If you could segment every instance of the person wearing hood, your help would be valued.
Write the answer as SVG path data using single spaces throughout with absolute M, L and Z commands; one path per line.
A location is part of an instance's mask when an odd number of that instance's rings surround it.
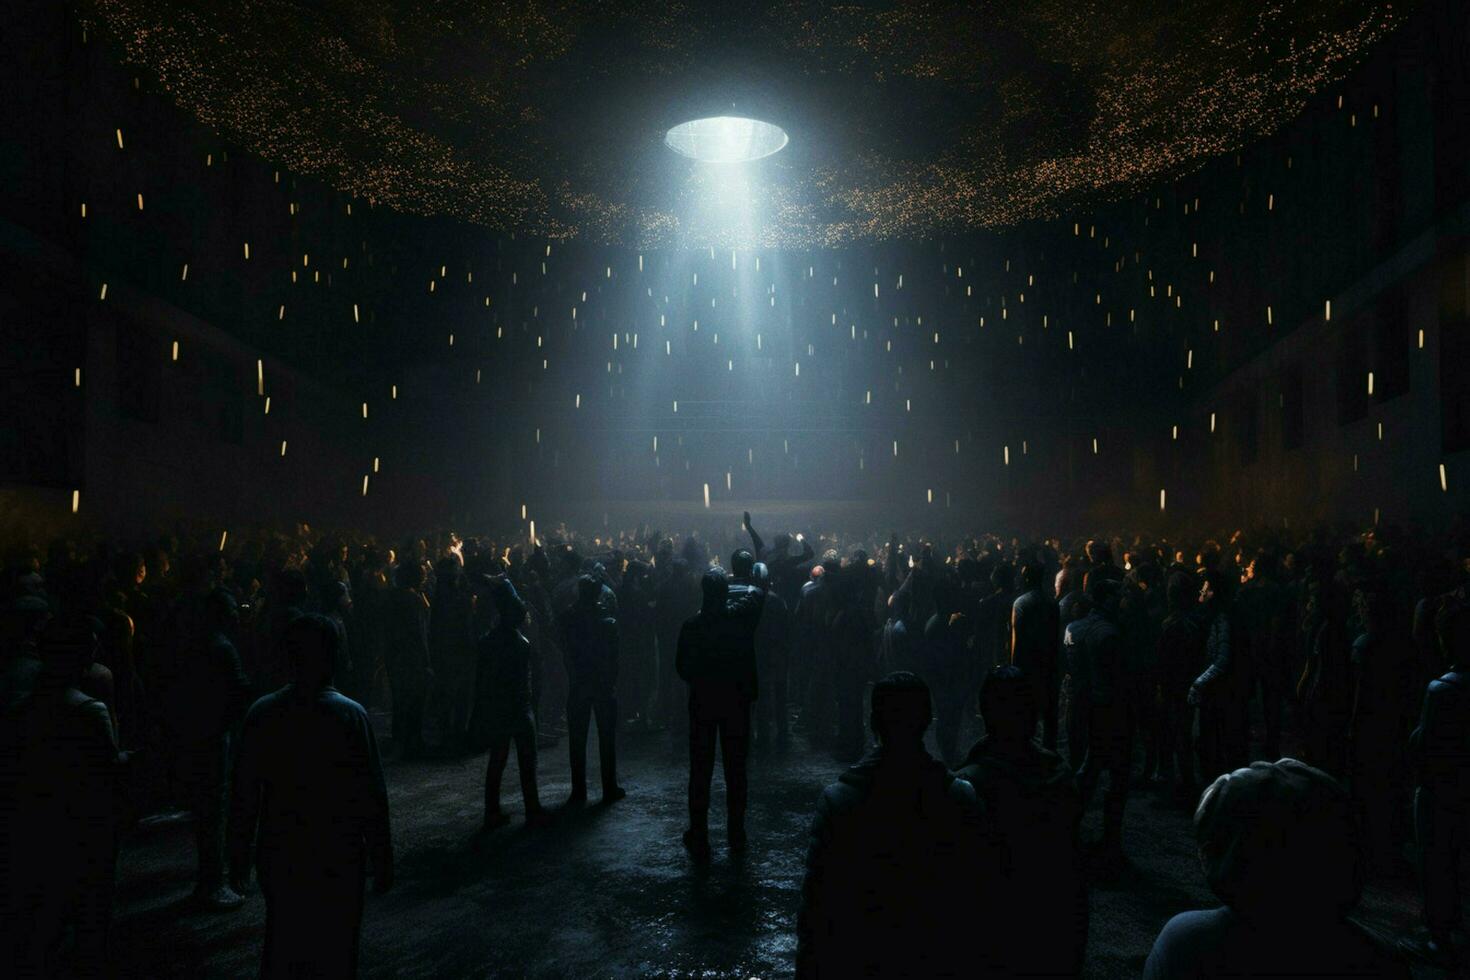
M 709 860 L 708 815 L 716 742 L 722 755 L 726 787 L 727 837 L 732 853 L 743 851 L 747 842 L 744 821 L 748 792 L 746 769 L 750 738 L 751 706 L 758 694 L 754 638 L 764 594 L 754 587 L 733 593 L 723 569 L 712 568 L 701 577 L 702 609 L 683 624 L 679 638 L 675 669 L 688 686 L 690 773 L 688 794 L 690 821 L 682 841 L 697 861 Z
M 989 976 L 1079 976 L 1087 939 L 1088 897 L 1080 859 L 1079 834 L 1081 800 L 1072 769 L 1061 756 L 1035 742 L 1037 688 L 1018 667 L 1006 665 L 991 672 L 980 692 L 980 705 L 986 733 L 970 751 L 957 775 L 972 785 L 983 811 L 987 840 L 995 842 L 995 880 L 985 893 L 991 900 L 985 919 L 988 925 L 983 964 Z
M 811 829 L 797 930 L 796 976 L 802 980 L 822 978 L 971 976 L 977 880 L 984 888 L 981 810 L 971 784 L 954 776 L 925 750 L 923 739 L 932 715 L 929 687 L 916 674 L 897 672 L 880 679 L 872 691 L 870 724 L 878 742 L 869 753 L 821 793 Z
M 473 712 L 469 732 L 471 749 L 488 748 L 485 794 L 484 832 L 509 824 L 510 818 L 500 808 L 500 788 L 512 741 L 514 742 L 527 823 L 535 827 L 547 821 L 540 803 L 537 782 L 536 719 L 533 706 L 534 647 L 519 629 L 528 616 L 526 608 L 511 582 L 499 578 L 489 588 L 489 597 L 498 615 L 495 625 L 479 639 Z
M 1187 978 L 1233 976 L 1294 976 L 1408 978 L 1408 969 L 1391 958 L 1347 917 L 1360 898 L 1362 887 L 1358 838 L 1350 797 L 1343 787 L 1325 772 L 1290 758 L 1273 763 L 1258 762 L 1218 777 L 1202 796 L 1194 818 L 1200 860 L 1208 885 L 1223 904 L 1215 909 L 1190 911 L 1174 916 L 1158 935 L 1144 967 L 1144 980 L 1183 980 Z

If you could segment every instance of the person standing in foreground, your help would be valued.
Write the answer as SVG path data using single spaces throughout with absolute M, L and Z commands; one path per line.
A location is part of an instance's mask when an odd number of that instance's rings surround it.
M 547 816 L 539 801 L 537 778 L 536 720 L 532 695 L 534 671 L 533 646 L 520 630 L 528 610 L 509 580 L 497 580 L 489 592 L 499 616 L 496 625 L 479 639 L 474 711 L 470 726 L 470 747 L 474 750 L 488 748 L 483 831 L 489 831 L 508 824 L 511 819 L 500 808 L 500 785 L 514 740 L 527 824 L 537 826 L 547 823 Z
M 680 632 L 676 661 L 677 673 L 689 686 L 690 758 L 689 802 L 690 824 L 683 836 L 684 843 L 697 862 L 709 860 L 708 819 L 716 740 L 722 753 L 727 795 L 727 834 L 731 852 L 741 852 L 746 845 L 744 818 L 748 791 L 746 764 L 749 746 L 751 704 L 757 696 L 754 632 L 764 593 L 753 587 L 733 595 L 723 569 L 712 568 L 701 578 L 702 610 L 685 622 Z
M 1349 795 L 1330 775 L 1289 757 L 1274 763 L 1260 762 L 1221 776 L 1205 791 L 1194 817 L 1200 858 L 1210 888 L 1224 904 L 1214 909 L 1190 911 L 1174 916 L 1159 934 L 1144 967 L 1144 980 L 1239 976 L 1289 976 L 1407 978 L 1411 975 L 1347 917 L 1360 898 L 1362 883 L 1358 838 Z
M 387 795 L 375 737 L 364 708 L 334 690 L 331 681 L 341 634 L 327 617 L 305 614 L 286 626 L 281 642 L 294 674 L 293 682 L 255 702 L 245 718 L 234 776 L 230 833 L 231 875 L 236 891 L 243 891 L 250 874 L 251 843 L 267 908 L 265 943 L 261 971 L 263 977 L 356 977 L 365 881 L 371 865 L 375 893 L 385 893 L 393 884 L 393 860 Z
M 599 761 L 603 804 L 610 804 L 624 798 L 627 792 L 618 785 L 615 742 L 618 714 L 616 691 L 619 661 L 619 634 L 616 619 L 606 613 L 598 602 L 604 587 L 595 576 L 583 574 L 576 582 L 577 596 L 575 604 L 560 616 L 563 655 L 568 681 L 567 721 L 572 788 L 567 807 L 583 806 L 587 801 L 586 752 L 590 724 L 595 714 L 599 749 Z

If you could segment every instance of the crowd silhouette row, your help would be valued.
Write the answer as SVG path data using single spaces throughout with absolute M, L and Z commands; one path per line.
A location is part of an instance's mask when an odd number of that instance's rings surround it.
M 818 796 L 796 929 L 798 977 L 1079 975 L 1087 957 L 1089 884 L 1126 873 L 1126 816 L 1140 792 L 1193 817 L 1204 876 L 1221 907 L 1180 913 L 1163 928 L 1144 967 L 1147 978 L 1235 975 L 1407 976 L 1407 959 L 1451 967 L 1461 956 L 1459 869 L 1470 796 L 1470 539 L 1458 527 L 1436 538 L 1395 529 L 1244 532 L 1187 542 L 1139 536 L 1064 541 L 975 535 L 948 542 L 915 534 L 783 533 L 766 542 L 747 513 L 737 534 L 672 536 L 647 527 L 587 538 L 560 527 L 543 540 L 443 533 L 388 546 L 366 535 L 278 532 L 158 539 L 136 552 L 104 540 L 12 548 L 6 564 L 0 679 L 0 896 L 5 958 L 23 976 L 106 974 L 119 842 L 143 820 L 179 810 L 192 814 L 200 906 L 237 909 L 256 880 L 267 906 L 262 976 L 355 976 L 366 890 L 394 886 L 392 817 L 377 737 L 387 734 L 392 759 L 486 757 L 483 835 L 513 822 L 500 790 L 513 747 L 527 825 L 555 822 L 537 786 L 538 754 L 566 738 L 573 808 L 588 804 L 588 741 L 595 722 L 601 804 L 625 799 L 616 757 L 619 733 L 660 731 L 687 748 L 689 820 L 681 841 L 694 865 L 712 861 L 711 792 L 717 753 L 724 769 L 726 849 L 735 861 L 746 851 L 751 762 L 806 747 L 848 767 Z M 1351 917 L 1368 879 L 1415 878 L 1422 894 L 1423 929 L 1390 949 Z M 1100 838 L 1083 841 L 1083 816 L 1102 784 Z

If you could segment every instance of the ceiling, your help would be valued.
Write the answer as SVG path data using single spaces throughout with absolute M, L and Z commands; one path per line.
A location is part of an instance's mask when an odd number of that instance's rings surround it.
M 406 213 L 447 215 L 496 229 L 641 247 L 717 244 L 809 248 L 997 229 L 1128 194 L 1271 132 L 1298 112 L 1311 95 L 1342 76 L 1405 17 L 1407 5 L 1365 0 L 1223 0 L 1120 3 L 1089 0 L 1033 0 L 1011 3 L 891 2 L 641 3 L 624 0 L 235 0 L 86 0 L 87 15 L 188 112 L 269 161 Z M 739 175 L 678 158 L 661 141 L 668 127 L 695 116 L 744 114 L 778 123 L 792 136 L 788 148 Z M 737 222 L 710 214 L 705 202 L 720 193 L 742 212 Z

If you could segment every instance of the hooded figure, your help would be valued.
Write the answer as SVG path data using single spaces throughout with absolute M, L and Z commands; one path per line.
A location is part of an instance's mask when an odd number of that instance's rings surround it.
M 1181 913 L 1168 922 L 1156 940 L 1143 971 L 1145 980 L 1215 976 L 1258 976 L 1409 977 L 1408 970 L 1388 957 L 1347 917 L 1361 894 L 1360 858 L 1352 804 L 1346 791 L 1328 774 L 1291 758 L 1274 763 L 1259 762 L 1219 777 L 1204 793 L 1194 818 L 1201 862 L 1209 887 L 1224 904 L 1219 908 Z

